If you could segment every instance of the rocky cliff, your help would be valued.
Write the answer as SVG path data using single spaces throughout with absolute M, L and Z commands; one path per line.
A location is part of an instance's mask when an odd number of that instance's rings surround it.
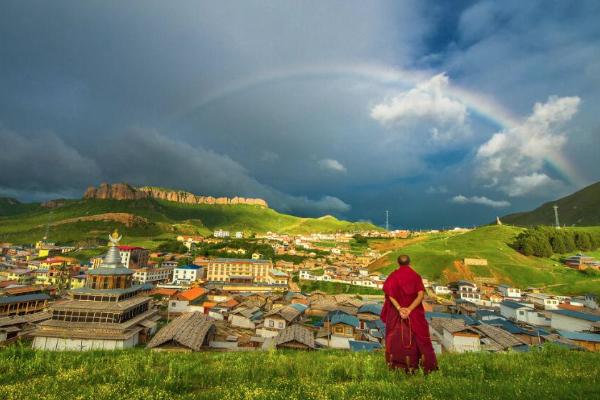
M 93 187 L 89 187 L 84 194 L 84 199 L 103 199 L 126 200 L 135 200 L 148 198 L 152 198 L 188 204 L 203 204 L 234 205 L 239 204 L 254 205 L 267 208 L 268 206 L 267 202 L 263 199 L 253 198 L 235 197 L 231 198 L 225 197 L 200 196 L 184 191 L 177 191 L 153 187 L 142 187 L 136 188 L 125 183 L 121 183 L 111 184 L 103 183 L 97 188 Z

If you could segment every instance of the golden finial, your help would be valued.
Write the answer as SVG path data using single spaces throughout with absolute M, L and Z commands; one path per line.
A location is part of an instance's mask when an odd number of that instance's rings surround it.
M 115 229 L 113 233 L 109 235 L 110 246 L 116 246 L 120 240 L 121 240 L 122 236 L 120 236 L 117 229 Z

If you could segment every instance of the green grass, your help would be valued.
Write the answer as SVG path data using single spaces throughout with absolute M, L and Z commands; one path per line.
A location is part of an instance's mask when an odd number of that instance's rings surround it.
M 529 286 L 550 286 L 549 291 L 559 294 L 581 294 L 589 292 L 600 294 L 600 279 L 564 267 L 559 260 L 561 256 L 550 258 L 527 257 L 519 253 L 509 246 L 522 228 L 504 225 L 500 226 L 493 225 L 481 227 L 463 234 L 443 234 L 433 235 L 426 240 L 405 247 L 388 255 L 388 265 L 379 270 L 387 274 L 396 268 L 395 260 L 400 253 L 405 253 L 411 256 L 413 267 L 425 278 L 445 282 L 444 270 L 448 269 L 453 271 L 453 261 L 468 258 L 484 258 L 488 260 L 488 266 L 475 266 L 468 267 L 476 276 L 494 278 L 500 282 L 512 284 L 522 288 Z
M 298 284 L 303 292 L 310 292 L 319 290 L 320 291 L 331 294 L 358 294 L 381 295 L 383 294 L 382 290 L 378 289 L 334 282 L 313 281 L 307 280 L 300 280 Z
M 387 370 L 381 353 L 356 353 L 336 351 L 303 352 L 299 351 L 218 353 L 159 353 L 138 349 L 125 351 L 73 353 L 37 352 L 25 348 L 11 347 L 0 351 L 0 398 L 8 400 L 35 399 L 59 400 L 70 399 L 108 399 L 141 400 L 170 399 L 284 399 L 288 400 L 339 399 L 445 399 L 475 400 L 486 399 L 594 399 L 598 393 L 597 378 L 600 374 L 600 353 L 574 352 L 553 348 L 525 353 L 492 354 L 488 353 L 453 354 L 440 356 L 440 370 L 428 376 L 419 375 L 409 376 Z
M 192 234 L 209 235 L 216 229 L 261 233 L 269 231 L 284 233 L 297 233 L 351 231 L 366 229 L 378 229 L 368 223 L 342 221 L 330 216 L 318 218 L 302 218 L 280 213 L 272 209 L 248 205 L 196 205 L 149 199 L 132 201 L 102 200 L 66 200 L 62 206 L 50 210 L 38 205 L 13 204 L 6 201 L 0 202 L 0 240 L 19 243 L 32 243 L 44 236 L 47 223 L 50 222 L 49 240 L 60 242 L 73 242 L 86 239 L 96 239 L 105 240 L 106 234 L 117 227 L 127 240 L 137 243 L 152 241 L 155 237 L 169 237 L 173 238 L 179 234 Z M 68 219 L 96 215 L 107 213 L 128 213 L 145 219 L 147 222 L 139 221 L 130 226 L 111 221 L 101 222 L 80 221 L 62 224 L 57 223 Z

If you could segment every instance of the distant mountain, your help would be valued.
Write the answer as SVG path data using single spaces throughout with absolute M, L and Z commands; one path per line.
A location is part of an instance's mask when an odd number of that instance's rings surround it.
M 106 240 L 106 234 L 118 227 L 127 240 L 153 247 L 147 241 L 160 241 L 180 235 L 209 235 L 217 229 L 250 233 L 264 233 L 269 231 L 296 234 L 314 232 L 351 232 L 361 230 L 376 230 L 381 229 L 368 222 L 348 222 L 329 216 L 318 218 L 303 218 L 280 213 L 262 204 L 245 203 L 234 197 L 234 202 L 206 203 L 186 202 L 175 196 L 170 200 L 138 193 L 144 192 L 123 183 L 126 187 L 111 185 L 102 190 L 110 195 L 106 199 L 98 198 L 97 191 L 92 195 L 89 189 L 81 200 L 58 200 L 41 203 L 24 204 L 12 199 L 0 199 L 0 242 L 31 243 L 41 238 L 49 224 L 49 241 L 70 242 L 91 239 Z M 187 193 L 166 189 L 160 189 L 161 193 Z M 127 198 L 131 195 L 140 197 Z
M 94 199 L 135 200 L 150 198 L 158 199 L 188 204 L 205 204 L 228 205 L 236 205 L 240 204 L 253 205 L 263 207 L 268 207 L 267 201 L 259 198 L 253 198 L 235 197 L 231 198 L 225 197 L 199 196 L 189 192 L 150 186 L 140 187 L 134 187 L 126 183 L 117 183 L 113 184 L 103 183 L 97 188 L 93 187 L 89 187 L 84 195 L 84 199 Z
M 559 221 L 561 225 L 592 226 L 600 225 L 600 181 L 563 198 L 553 201 L 548 202 L 532 211 L 526 212 L 516 213 L 501 217 L 501 222 L 519 226 L 544 225 L 553 225 L 555 220 L 553 206 L 557 204 L 559 213 Z

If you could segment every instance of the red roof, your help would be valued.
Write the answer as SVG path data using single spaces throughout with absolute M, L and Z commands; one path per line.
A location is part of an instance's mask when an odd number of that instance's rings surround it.
M 124 245 L 122 246 L 118 246 L 119 250 L 124 251 L 130 251 L 134 250 L 139 249 L 143 250 L 144 248 L 136 246 L 128 246 Z
M 232 308 L 238 305 L 240 303 L 234 299 L 230 299 L 224 302 L 220 303 L 219 302 L 219 306 L 230 308 Z
M 177 297 L 178 300 L 183 300 L 192 301 L 203 295 L 207 293 L 207 292 L 204 288 L 200 287 L 196 287 L 185 291 L 178 294 Z

